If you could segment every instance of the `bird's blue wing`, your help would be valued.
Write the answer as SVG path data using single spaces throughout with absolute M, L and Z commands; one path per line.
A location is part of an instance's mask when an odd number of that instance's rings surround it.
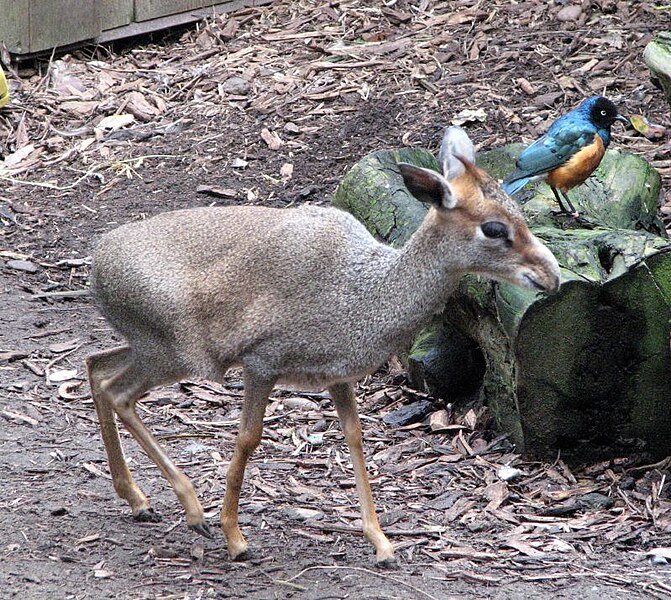
M 593 142 L 596 131 L 595 127 L 583 119 L 559 119 L 545 135 L 524 150 L 517 161 L 517 170 L 509 176 L 515 179 L 526 177 L 532 177 L 545 174 L 560 166 L 570 159 L 579 150 Z
M 556 121 L 550 128 L 547 133 L 524 150 L 518 159 L 516 165 L 517 169 L 504 178 L 503 188 L 508 194 L 513 195 L 529 182 L 539 178 L 568 161 L 571 157 L 583 147 L 592 143 L 597 130 L 585 117 L 575 112 L 565 115 Z

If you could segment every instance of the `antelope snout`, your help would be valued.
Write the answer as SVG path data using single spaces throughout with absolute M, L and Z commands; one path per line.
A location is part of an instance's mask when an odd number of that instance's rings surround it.
M 523 287 L 543 291 L 547 293 L 556 293 L 560 287 L 561 277 L 559 265 L 556 259 L 550 250 L 538 240 L 534 237 L 530 250 L 526 255 L 527 260 L 522 268 L 518 271 L 518 283 Z

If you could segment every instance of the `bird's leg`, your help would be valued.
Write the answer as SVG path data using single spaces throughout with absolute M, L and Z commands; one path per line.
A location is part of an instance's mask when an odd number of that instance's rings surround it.
M 589 228 L 593 228 L 593 223 L 581 216 L 579 212 L 575 208 L 565 192 L 559 191 L 555 188 L 551 186 L 551 188 L 560 207 L 560 211 L 557 211 L 556 214 L 566 214 L 570 217 L 567 221 L 563 223 L 562 228 L 566 228 L 575 223 L 585 226 Z M 565 206 L 564 201 L 568 206 L 568 211 Z
M 568 197 L 566 193 L 562 192 L 560 193 L 554 186 L 550 186 L 553 193 L 559 205 L 560 209 L 560 213 L 569 215 L 575 219 L 579 218 L 579 212 L 575 208 Z M 565 207 L 568 206 L 568 209 Z
M 580 211 L 576 210 L 574 206 L 570 200 L 567 193 L 560 191 L 561 194 L 569 208 L 570 213 L 573 218 L 577 219 L 581 218 L 580 217 Z

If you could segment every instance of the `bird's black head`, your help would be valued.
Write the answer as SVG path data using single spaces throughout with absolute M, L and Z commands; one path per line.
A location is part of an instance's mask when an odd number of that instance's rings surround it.
M 589 118 L 597 127 L 607 129 L 616 121 L 620 121 L 626 124 L 629 122 L 624 116 L 620 115 L 614 103 L 605 97 L 599 96 L 588 99 L 585 103 L 589 108 Z

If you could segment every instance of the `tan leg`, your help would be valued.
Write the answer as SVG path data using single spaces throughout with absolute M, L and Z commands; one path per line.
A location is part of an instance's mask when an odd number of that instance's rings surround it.
M 115 414 L 107 396 L 101 392 L 100 385 L 101 381 L 111 376 L 123 368 L 129 357 L 129 347 L 121 347 L 90 356 L 86 360 L 92 396 L 98 417 L 101 433 L 107 456 L 114 487 L 119 497 L 127 501 L 131 508 L 134 518 L 141 521 L 155 521 L 160 520 L 160 516 L 152 510 L 146 497 L 133 479 L 124 456 L 117 427 Z
M 149 380 L 150 366 L 137 364 L 129 356 L 124 364 L 108 377 L 98 379 L 96 385 L 101 403 L 111 407 L 125 426 L 151 459 L 159 468 L 174 490 L 186 513 L 186 520 L 189 527 L 198 533 L 207 537 L 214 537 L 204 520 L 204 512 L 191 482 L 181 470 L 177 468 L 164 451 L 155 438 L 142 422 L 136 412 L 136 401 L 143 393 L 155 386 L 166 382 L 167 378 Z M 114 460 L 117 465 L 119 460 L 115 447 L 118 441 L 118 432 L 115 440 L 110 440 Z M 103 408 L 103 418 L 107 424 L 108 418 L 107 409 Z
M 245 468 L 250 456 L 260 443 L 263 429 L 263 419 L 269 396 L 275 382 L 257 382 L 245 372 L 244 389 L 244 398 L 235 450 L 228 469 L 226 489 L 221 516 L 221 526 L 227 541 L 229 555 L 234 560 L 244 559 L 249 545 L 239 529 L 238 519 L 239 499 Z
M 363 452 L 361 426 L 352 385 L 348 383 L 340 383 L 329 386 L 328 390 L 334 402 L 351 455 L 355 475 L 356 487 L 359 498 L 364 535 L 375 548 L 377 563 L 383 566 L 392 566 L 395 562 L 393 547 L 381 529 L 376 515 L 374 503 L 365 465 L 365 460 Z

